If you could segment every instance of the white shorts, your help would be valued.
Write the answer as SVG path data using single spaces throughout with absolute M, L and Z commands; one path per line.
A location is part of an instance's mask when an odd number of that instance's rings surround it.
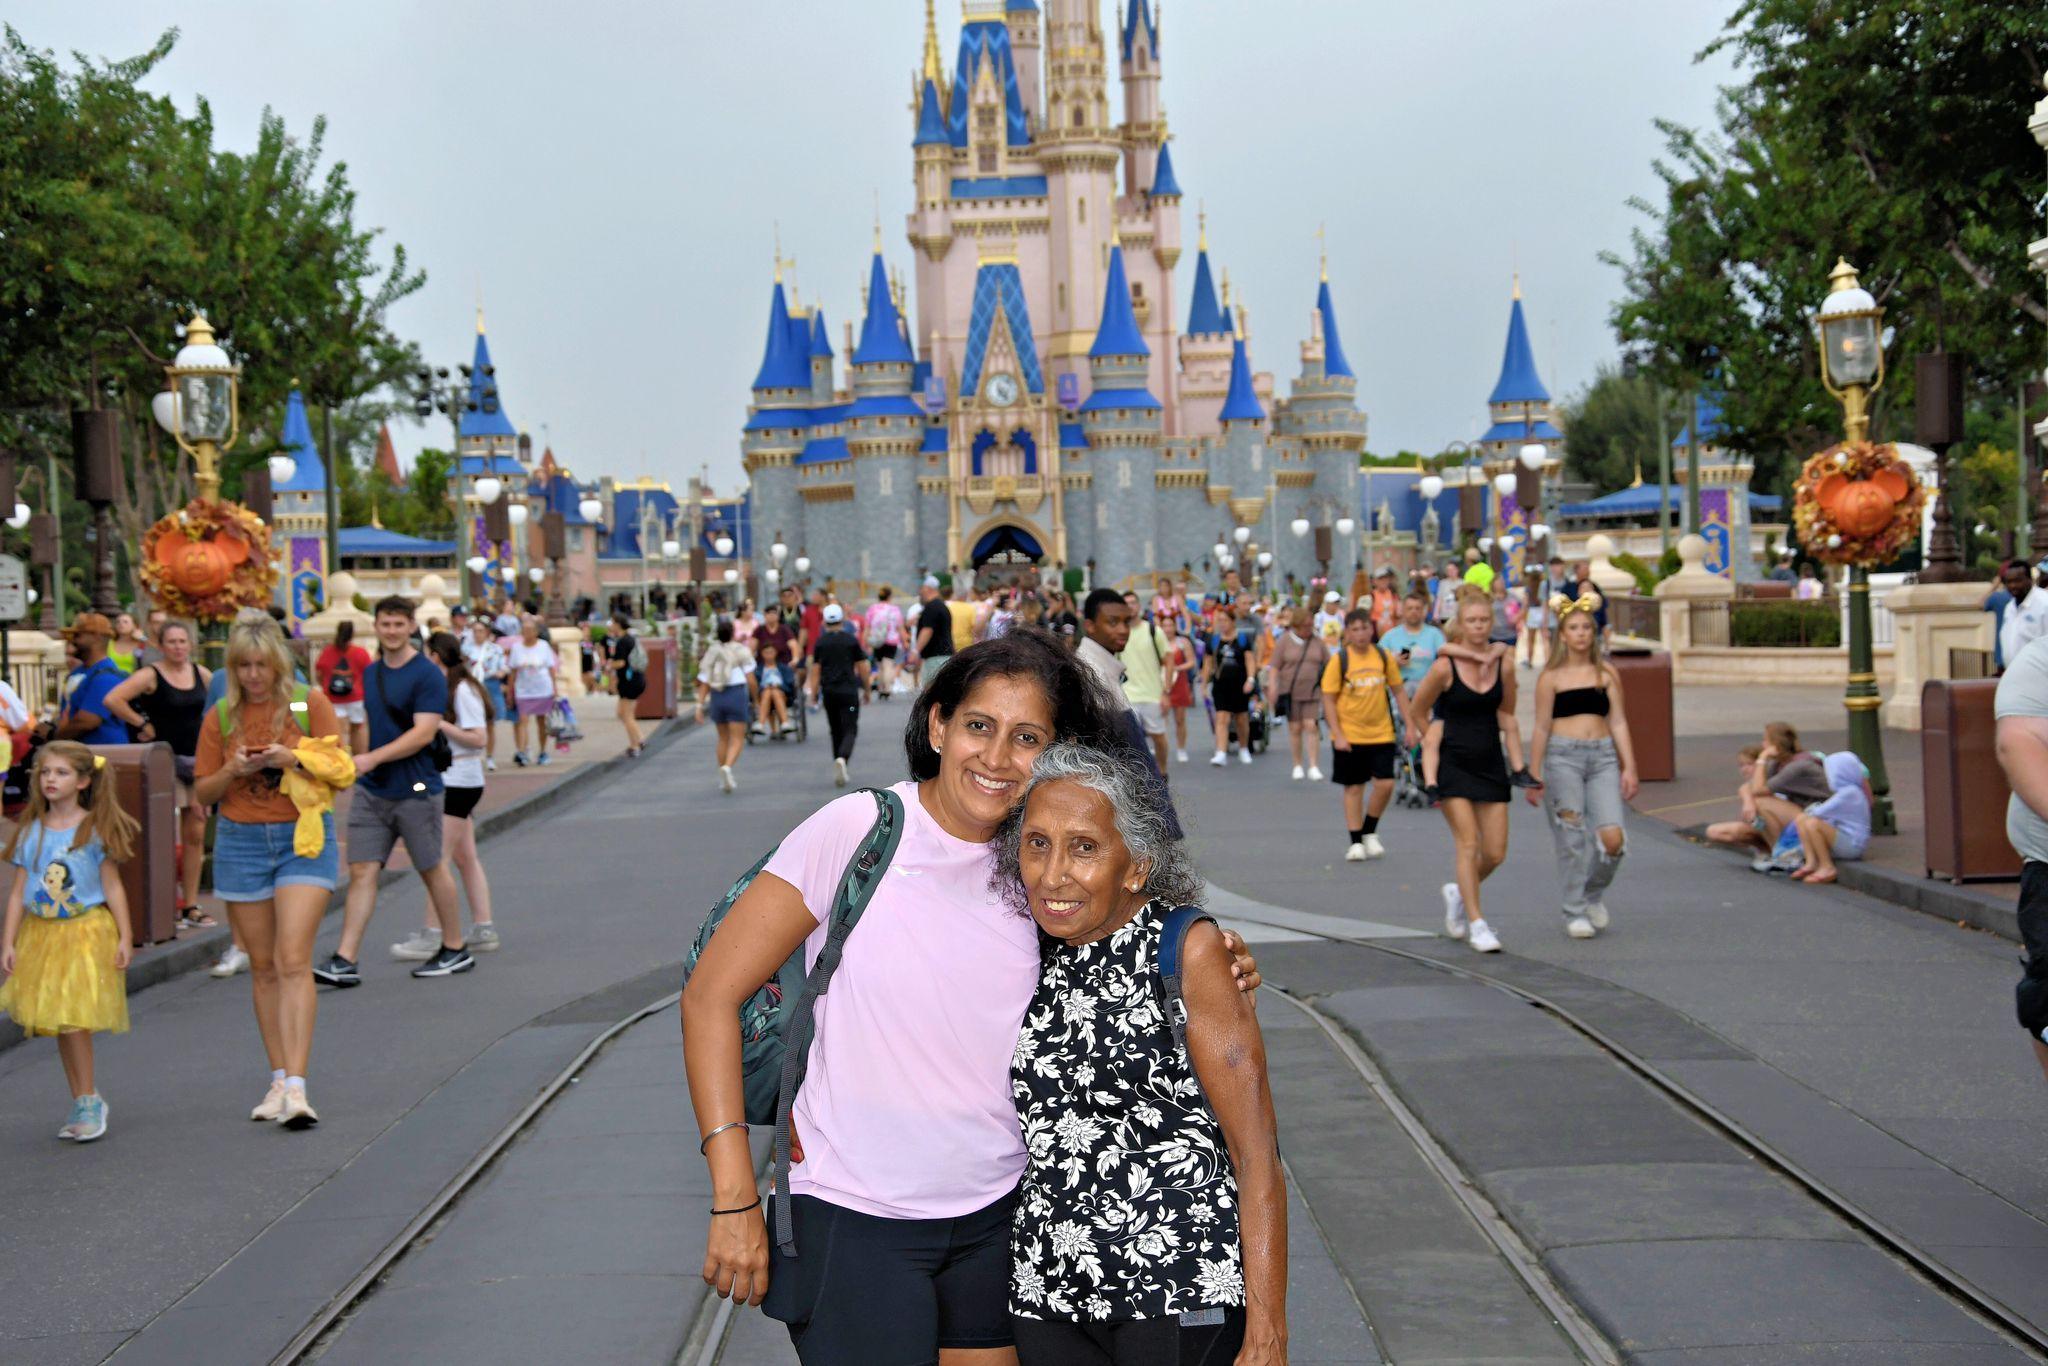
M 1130 706 L 1146 736 L 1162 736 L 1166 734 L 1167 726 L 1163 704 L 1159 702 L 1132 702 Z
M 338 720 L 351 725 L 363 725 L 367 723 L 366 704 L 362 701 L 334 703 L 334 710 Z

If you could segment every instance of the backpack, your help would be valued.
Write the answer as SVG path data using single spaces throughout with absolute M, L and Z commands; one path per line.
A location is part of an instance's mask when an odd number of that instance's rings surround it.
M 329 672 L 325 681 L 326 691 L 330 698 L 339 699 L 346 697 L 355 690 L 354 674 L 346 651 L 340 651 L 337 656 L 337 663 Z
M 740 1006 L 744 1118 L 749 1125 L 775 1125 L 775 1188 L 778 1198 L 774 1208 L 776 1239 L 785 1255 L 795 1256 L 790 1190 L 790 1122 L 795 1095 L 803 1080 L 815 1031 L 815 999 L 825 994 L 842 956 L 844 944 L 879 886 L 900 841 L 906 815 L 900 795 L 888 789 L 861 789 L 875 800 L 878 814 L 841 876 L 829 913 L 827 939 L 808 975 L 804 967 L 804 946 L 798 946 L 773 977 Z M 683 965 L 685 985 L 719 925 L 777 851 L 772 847 L 723 895 L 703 921 Z
M 307 700 L 310 690 L 307 684 L 295 682 L 292 686 L 289 709 L 303 735 L 310 736 L 310 718 Z M 217 723 L 224 743 L 232 730 L 232 718 L 229 700 L 224 696 L 216 705 Z
M 636 635 L 632 637 L 633 643 L 627 662 L 627 667 L 631 672 L 644 674 L 648 666 L 648 656 L 644 645 Z

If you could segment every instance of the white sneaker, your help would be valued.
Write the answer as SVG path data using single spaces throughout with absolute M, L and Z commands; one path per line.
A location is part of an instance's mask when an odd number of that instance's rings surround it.
M 1587 907 L 1585 918 L 1594 930 L 1605 930 L 1609 924 L 1609 913 L 1603 902 L 1594 902 Z
M 1189 762 L 1189 757 L 1188 752 L 1184 749 L 1180 749 L 1176 751 L 1176 761 L 1183 764 Z
M 736 790 L 736 782 L 732 768 L 728 765 L 722 765 L 719 769 L 721 790 L 726 793 L 730 793 Z
M 1364 844 L 1355 842 L 1350 844 L 1345 855 L 1345 861 L 1352 862 L 1358 862 L 1365 861 L 1368 855 Z
M 209 971 L 211 976 L 220 979 L 229 978 L 249 968 L 250 960 L 248 954 L 239 947 L 231 947 Z
M 320 1119 L 308 1100 L 304 1089 L 286 1086 L 276 1123 L 289 1130 L 303 1130 L 317 1125 Z
M 390 946 L 390 956 L 393 960 L 418 962 L 432 959 L 439 951 L 442 945 L 439 928 L 432 930 L 418 930 L 406 939 Z
M 1309 768 L 1307 775 L 1309 780 L 1317 782 L 1323 781 L 1325 776 L 1322 770 L 1317 766 L 1312 764 Z
M 1597 934 L 1597 928 L 1588 916 L 1578 916 L 1567 920 L 1565 928 L 1567 935 L 1574 939 L 1591 939 Z
M 1241 764 L 1250 765 L 1254 762 L 1249 748 L 1239 750 L 1239 757 Z
M 276 1121 L 281 1113 L 287 1089 L 286 1083 L 282 1079 L 272 1081 L 264 1098 L 250 1113 L 250 1120 L 255 1121 Z
M 844 787 L 848 785 L 849 781 L 848 765 L 845 759 L 839 758 L 834 760 L 835 772 L 835 786 Z
M 1211 766 L 1224 766 L 1227 762 L 1227 756 L 1225 752 L 1221 751 L 1217 751 L 1212 757 Z
M 495 951 L 501 947 L 501 936 L 492 924 L 472 925 L 466 944 L 472 953 Z
M 1363 845 L 1367 858 L 1376 859 L 1383 857 L 1386 851 L 1382 843 L 1376 834 L 1366 834 Z
M 1290 776 L 1292 780 L 1297 781 L 1303 780 L 1305 776 L 1305 769 L 1298 764 L 1293 766 Z
M 497 766 L 494 757 L 486 759 L 485 767 L 487 772 L 493 772 L 497 771 Z
M 1493 953 L 1501 951 L 1501 942 L 1483 919 L 1471 921 L 1469 925 L 1469 943 L 1474 950 L 1481 953 Z
M 1467 920 L 1461 893 L 1456 882 L 1442 884 L 1441 893 L 1445 909 L 1445 926 L 1447 935 L 1453 939 L 1465 939 L 1468 931 Z

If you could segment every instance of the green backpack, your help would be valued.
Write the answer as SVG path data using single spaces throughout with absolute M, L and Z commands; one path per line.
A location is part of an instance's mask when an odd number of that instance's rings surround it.
M 745 1120 L 749 1125 L 775 1126 L 776 1191 L 782 1196 L 775 1206 L 777 1238 L 786 1254 L 795 1254 L 789 1199 L 790 1159 L 790 1117 L 795 1095 L 804 1078 L 814 1031 L 815 999 L 825 994 L 842 956 L 844 945 L 885 875 L 901 837 L 906 815 L 901 797 L 889 789 L 861 789 L 876 801 L 877 816 L 843 872 L 829 913 L 827 939 L 808 975 L 804 966 L 804 946 L 799 945 L 774 976 L 742 1004 L 740 1011 Z M 777 851 L 772 847 L 727 891 L 703 921 L 683 965 L 685 985 L 719 925 Z

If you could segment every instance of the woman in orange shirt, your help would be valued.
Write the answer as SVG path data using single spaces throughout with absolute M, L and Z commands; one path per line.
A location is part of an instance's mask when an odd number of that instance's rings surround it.
M 306 1097 L 306 1079 L 316 1011 L 315 987 L 311 972 L 314 940 L 339 875 L 333 813 L 324 814 L 321 850 L 308 858 L 294 847 L 299 810 L 282 788 L 284 774 L 298 767 L 295 750 L 310 737 L 338 737 L 337 713 L 323 692 L 294 682 L 293 659 L 279 626 L 267 619 L 237 623 L 228 638 L 226 698 L 202 720 L 197 752 L 195 794 L 201 804 L 220 804 L 215 843 L 215 888 L 250 959 L 255 1014 L 271 1070 L 268 1093 L 251 1113 L 252 1120 L 272 1120 L 292 1129 L 308 1128 L 319 1120 Z

